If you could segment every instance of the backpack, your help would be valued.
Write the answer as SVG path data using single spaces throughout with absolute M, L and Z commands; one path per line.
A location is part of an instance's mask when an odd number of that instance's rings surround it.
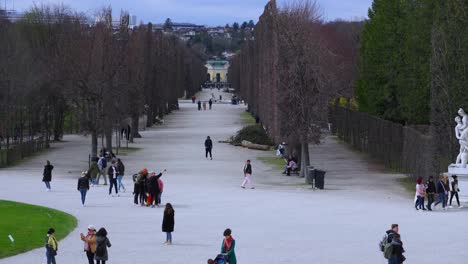
M 381 252 L 384 252 L 385 246 L 388 242 L 388 236 L 386 233 L 383 238 L 379 243 L 379 248 Z
M 391 243 L 386 243 L 384 247 L 384 255 L 385 259 L 391 259 L 393 254 L 393 247 Z

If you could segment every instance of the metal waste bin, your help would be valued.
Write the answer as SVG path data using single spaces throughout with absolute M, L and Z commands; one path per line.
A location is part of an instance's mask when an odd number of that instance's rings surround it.
M 306 182 L 310 184 L 313 184 L 315 176 L 315 171 L 313 166 L 307 166 L 306 169 Z
M 324 180 L 326 172 L 327 171 L 316 169 L 315 172 L 315 187 L 319 189 L 324 189 Z

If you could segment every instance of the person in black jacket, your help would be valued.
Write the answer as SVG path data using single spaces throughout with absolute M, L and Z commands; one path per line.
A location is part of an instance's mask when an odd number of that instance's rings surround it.
M 119 196 L 120 196 L 118 193 L 117 181 L 117 177 L 118 173 L 116 161 L 112 161 L 112 165 L 109 167 L 108 171 L 108 175 L 110 184 L 109 189 L 109 195 L 113 194 L 112 193 L 112 187 L 115 186 L 115 193 Z
M 208 158 L 208 154 L 210 155 L 211 161 L 212 159 L 212 152 L 213 144 L 211 138 L 210 140 L 210 136 L 208 136 L 204 143 L 206 152 L 205 151 L 206 158 Z
M 406 258 L 405 257 L 403 254 L 405 251 L 403 247 L 403 244 L 400 237 L 400 234 L 396 233 L 395 233 L 391 242 L 392 248 L 392 256 L 388 263 L 391 264 L 400 264 L 404 262 Z
M 170 233 L 174 232 L 174 227 L 175 223 L 174 218 L 174 210 L 171 204 L 167 203 L 165 207 L 163 218 L 162 227 L 162 231 L 166 233 L 166 240 L 165 244 L 170 245 L 172 244 L 172 234 Z
M 244 180 L 241 186 L 241 187 L 245 189 L 246 184 L 249 184 L 251 189 L 255 189 L 255 188 L 252 181 L 252 170 L 251 161 L 249 160 L 247 160 L 243 170 L 244 174 Z
M 88 172 L 82 172 L 82 177 L 78 178 L 77 189 L 81 194 L 81 198 L 83 208 L 85 205 L 86 194 L 89 189 L 89 176 Z
M 156 174 L 154 171 L 150 173 L 150 176 L 148 180 L 147 186 L 149 195 L 147 203 L 147 206 L 150 206 L 154 208 L 155 206 L 154 202 L 155 202 L 160 192 L 159 187 L 158 179 L 163 175 L 161 174 L 167 170 L 165 170 L 157 175 Z
M 202 104 L 200 100 L 197 102 L 198 107 L 198 111 L 201 111 L 201 106 Z
M 123 177 L 124 177 L 125 167 L 123 163 L 119 157 L 117 160 L 117 177 L 118 185 L 118 189 L 120 192 L 122 188 L 125 193 L 126 189 L 122 181 Z
M 54 166 L 51 165 L 49 160 L 47 160 L 47 162 L 45 166 L 44 167 L 43 176 L 43 180 L 41 180 L 45 183 L 46 187 L 46 191 L 50 191 L 51 189 L 50 183 L 52 179 L 52 171 L 54 167 Z
M 432 211 L 431 205 L 433 204 L 434 200 L 434 196 L 436 191 L 436 187 L 433 178 L 433 176 L 430 176 L 427 183 L 427 187 L 426 192 L 428 200 L 428 202 L 427 206 L 429 211 Z
M 452 208 L 452 200 L 455 195 L 456 199 L 459 208 L 460 208 L 464 207 L 460 205 L 459 197 L 458 193 L 460 190 L 458 186 L 458 179 L 457 175 L 454 175 L 452 176 L 453 180 L 451 183 L 451 187 L 449 204 L 449 208 Z

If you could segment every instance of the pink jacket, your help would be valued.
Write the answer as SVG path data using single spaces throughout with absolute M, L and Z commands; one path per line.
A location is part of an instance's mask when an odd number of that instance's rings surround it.
M 163 181 L 159 178 L 158 180 L 159 190 L 162 194 L 164 186 L 164 185 Z
M 422 184 L 416 184 L 416 195 L 419 196 L 424 196 L 425 191 L 426 189 L 424 185 Z

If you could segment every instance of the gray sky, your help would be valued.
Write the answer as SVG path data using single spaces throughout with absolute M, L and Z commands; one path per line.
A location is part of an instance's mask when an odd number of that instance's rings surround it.
M 234 0 L 230 1 L 218 0 L 6 0 L 8 9 L 14 8 L 20 11 L 24 11 L 34 4 L 38 5 L 45 4 L 57 4 L 62 3 L 75 9 L 86 13 L 92 16 L 98 8 L 111 5 L 116 15 L 123 9 L 136 16 L 138 21 L 158 23 L 162 23 L 167 17 L 171 18 L 173 22 L 188 22 L 210 26 L 230 24 L 237 21 L 240 22 L 252 19 L 256 22 L 263 11 L 263 9 L 268 0 Z M 321 7 L 326 20 L 333 20 L 339 18 L 350 20 L 361 19 L 367 17 L 367 10 L 371 6 L 372 0 L 317 0 Z M 3 8 L 5 0 L 0 0 Z M 279 5 L 280 3 L 288 0 L 278 0 Z

